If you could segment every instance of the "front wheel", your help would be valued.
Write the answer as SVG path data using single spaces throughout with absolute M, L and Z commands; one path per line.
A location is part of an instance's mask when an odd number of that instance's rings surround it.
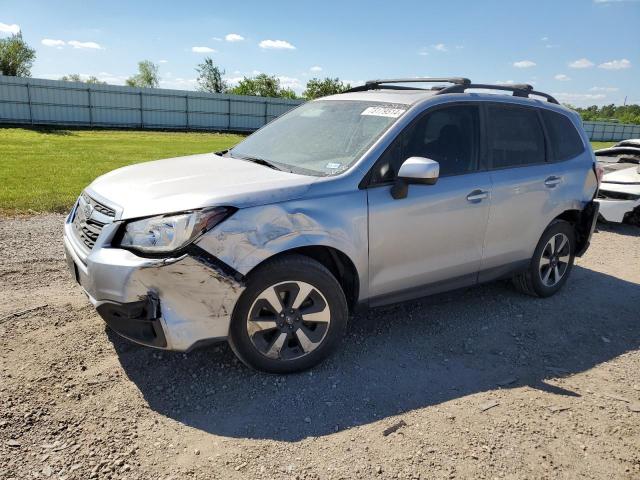
M 339 283 L 329 270 L 317 261 L 300 255 L 291 255 L 268 262 L 249 275 L 247 286 L 233 311 L 229 340 L 231 347 L 241 361 L 252 368 L 271 373 L 289 373 L 310 368 L 319 363 L 333 351 L 340 341 L 346 329 L 348 314 L 346 298 Z
M 514 277 L 513 281 L 515 286 L 524 293 L 535 296 L 548 297 L 559 291 L 567 280 L 573 265 L 575 256 L 575 232 L 573 226 L 566 221 L 555 220 L 544 232 L 534 252 L 528 270 Z

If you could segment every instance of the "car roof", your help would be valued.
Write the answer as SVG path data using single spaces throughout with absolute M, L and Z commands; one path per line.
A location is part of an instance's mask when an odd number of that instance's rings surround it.
M 544 99 L 536 98 L 525 98 L 503 93 L 470 92 L 458 93 L 449 93 L 438 95 L 439 90 L 411 89 L 376 89 L 354 92 L 350 92 L 322 97 L 316 100 L 348 100 L 378 102 L 401 104 L 412 106 L 424 100 L 431 99 L 435 97 L 444 99 L 449 98 L 456 98 L 460 100 L 479 100 L 505 102 L 515 104 L 549 108 L 549 109 L 572 115 L 578 115 L 574 111 L 562 105 L 550 102 Z

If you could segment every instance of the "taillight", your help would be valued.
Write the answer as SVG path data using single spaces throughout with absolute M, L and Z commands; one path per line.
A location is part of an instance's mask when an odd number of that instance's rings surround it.
M 604 173 L 604 169 L 600 165 L 596 163 L 595 166 L 595 170 L 597 178 L 598 184 L 599 185 L 601 184 Z

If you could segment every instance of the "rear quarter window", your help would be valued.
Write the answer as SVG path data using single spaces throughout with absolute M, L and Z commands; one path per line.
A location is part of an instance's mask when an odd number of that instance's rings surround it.
M 546 127 L 549 138 L 551 150 L 554 161 L 562 161 L 570 159 L 584 152 L 584 146 L 580 136 L 572 122 L 564 115 L 548 110 L 542 110 L 542 114 Z

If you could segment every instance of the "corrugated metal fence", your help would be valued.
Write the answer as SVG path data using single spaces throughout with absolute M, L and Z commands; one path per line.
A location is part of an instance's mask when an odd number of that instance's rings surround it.
M 593 141 L 617 141 L 634 138 L 640 138 L 640 125 L 624 124 L 609 122 L 587 121 L 583 122 L 585 130 L 589 137 Z
M 254 130 L 299 104 L 302 100 L 204 93 L 200 92 L 163 89 L 136 88 L 110 85 L 92 85 L 76 82 L 0 76 L 0 122 L 16 124 L 43 125 L 64 125 L 166 129 L 182 129 L 248 131 Z
M 0 123 L 39 125 L 64 125 L 166 129 L 253 131 L 304 101 L 300 100 L 207 93 L 177 90 L 137 88 L 109 85 L 90 85 L 83 83 L 27 78 L 0 76 Z M 584 127 L 591 140 L 602 141 L 617 141 L 630 138 L 640 138 L 640 125 L 630 125 L 611 122 L 584 122 Z

